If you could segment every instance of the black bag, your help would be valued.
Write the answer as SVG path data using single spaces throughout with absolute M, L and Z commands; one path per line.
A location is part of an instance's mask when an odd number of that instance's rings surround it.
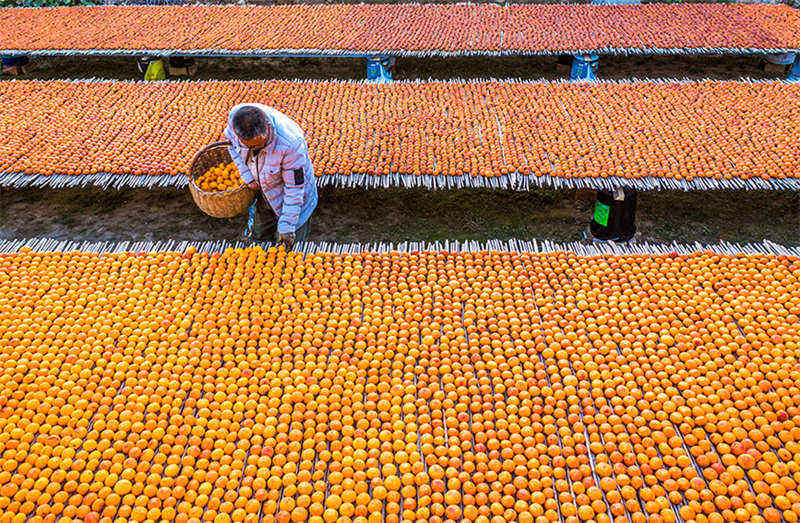
M 635 220 L 637 193 L 635 189 L 625 187 L 611 192 L 598 190 L 593 216 L 590 226 L 590 231 L 593 238 L 600 240 L 610 240 L 622 242 L 627 241 L 633 237 L 636 231 Z

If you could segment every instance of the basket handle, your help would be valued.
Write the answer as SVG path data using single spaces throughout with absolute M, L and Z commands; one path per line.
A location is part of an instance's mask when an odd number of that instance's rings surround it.
M 192 179 L 191 170 L 191 166 L 193 166 L 197 160 L 200 155 L 207 150 L 211 148 L 220 146 L 224 146 L 228 147 L 232 145 L 231 141 L 226 140 L 220 141 L 212 143 L 202 148 L 194 155 L 190 164 L 190 168 L 187 174 L 190 179 Z

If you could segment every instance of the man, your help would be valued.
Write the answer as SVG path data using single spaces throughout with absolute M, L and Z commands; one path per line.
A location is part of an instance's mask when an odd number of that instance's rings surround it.
M 239 104 L 231 110 L 224 134 L 231 143 L 229 151 L 242 179 L 248 186 L 257 191 L 255 203 L 249 207 L 248 222 L 241 236 L 248 241 L 265 239 L 267 234 L 276 229 L 275 241 L 289 250 L 294 243 L 307 241 L 309 226 L 309 219 L 317 204 L 318 197 L 314 172 L 303 131 L 295 122 L 275 109 L 259 104 Z

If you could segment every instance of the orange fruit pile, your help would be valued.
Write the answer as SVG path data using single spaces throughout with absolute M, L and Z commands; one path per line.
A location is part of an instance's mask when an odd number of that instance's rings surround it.
M 205 192 L 218 192 L 230 190 L 240 187 L 243 183 L 236 166 L 233 162 L 226 164 L 222 163 L 209 169 L 207 172 L 198 177 L 195 181 L 196 185 Z
M 292 5 L 270 6 L 209 5 L 163 6 L 93 6 L 0 10 L 0 49 L 33 50 L 63 50 L 83 52 L 126 50 L 168 50 L 211 51 L 229 54 L 312 52 L 361 52 L 485 54 L 510 53 L 551 53 L 570 51 L 670 50 L 681 53 L 704 50 L 753 52 L 757 50 L 800 48 L 800 12 L 787 5 L 661 4 L 609 6 L 597 5 L 496 5 L 483 3 L 450 5 L 414 4 L 384 5 Z M 267 26 L 269 31 L 255 30 Z
M 190 521 L 330 521 L 623 522 L 795 522 L 800 516 L 800 258 L 762 255 L 621 255 L 585 258 L 571 253 L 462 252 L 367 252 L 356 255 L 286 253 L 250 247 L 213 254 L 195 252 L 115 253 L 36 253 L 26 249 L 0 257 L 0 510 L 7 519 L 33 520 L 113 518 Z
M 232 105 L 253 100 L 270 105 L 295 119 L 306 132 L 310 153 L 317 175 L 388 174 L 490 177 L 506 175 L 570 179 L 611 177 L 692 180 L 699 177 L 720 180 L 761 178 L 769 180 L 800 177 L 800 83 L 723 81 L 566 83 L 562 82 L 400 82 L 389 85 L 332 81 L 174 82 L 136 83 L 105 81 L 0 81 L 0 97 L 5 103 L 0 119 L 0 173 L 53 174 L 75 175 L 101 173 L 146 175 L 187 173 L 193 153 L 220 138 Z

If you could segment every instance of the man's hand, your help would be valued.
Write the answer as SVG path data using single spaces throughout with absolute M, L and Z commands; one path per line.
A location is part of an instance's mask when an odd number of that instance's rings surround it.
M 295 241 L 295 233 L 293 232 L 291 233 L 278 233 L 277 238 L 277 242 L 278 246 L 284 246 L 285 250 L 288 251 L 291 249 Z
M 247 184 L 248 187 L 254 190 L 260 190 L 260 186 L 258 181 L 256 180 L 255 180 L 248 183 Z

